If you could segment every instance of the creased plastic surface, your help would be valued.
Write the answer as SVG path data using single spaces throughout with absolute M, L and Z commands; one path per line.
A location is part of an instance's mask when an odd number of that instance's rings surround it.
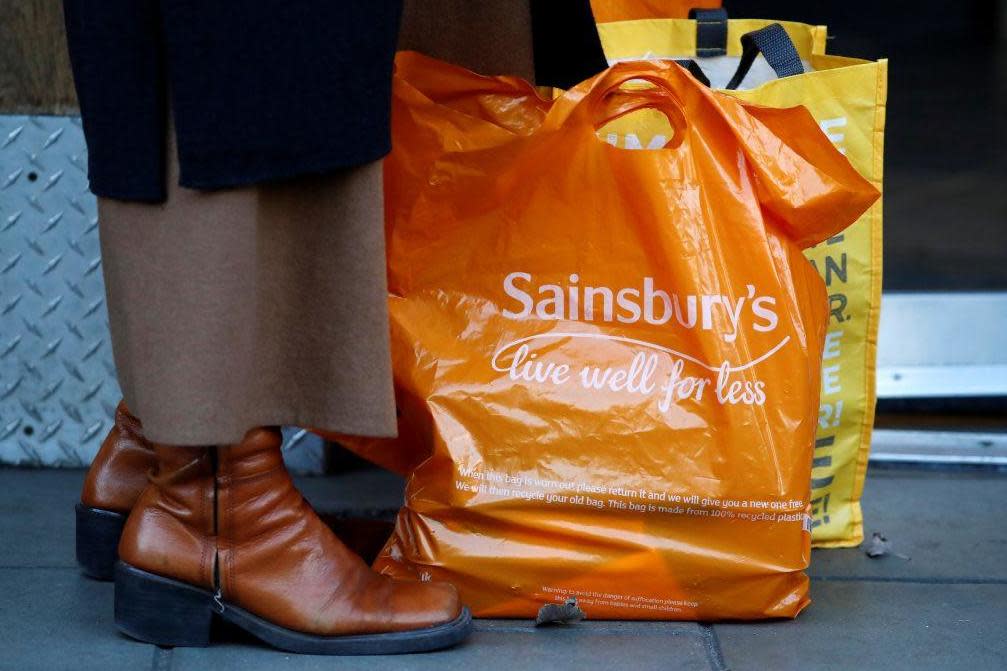
M 842 234 L 804 251 L 826 281 L 830 314 L 823 365 L 823 384 L 814 465 L 812 472 L 812 546 L 837 547 L 858 546 L 863 540 L 863 518 L 859 502 L 866 472 L 874 417 L 876 348 L 882 285 L 882 203 L 881 198 Z M 772 107 L 804 106 L 861 175 L 882 191 L 887 84 L 887 60 L 871 61 L 825 55 L 826 27 L 781 21 L 809 71 L 804 75 L 777 79 L 766 63 L 761 64 L 764 79 L 754 76 L 761 65 L 757 61 L 741 90 L 728 92 L 746 101 Z M 761 20 L 729 20 L 726 58 L 698 58 L 695 44 L 696 22 L 685 20 L 616 21 L 597 26 L 607 57 L 612 60 L 648 60 L 656 57 L 696 59 L 708 76 L 726 82 L 741 56 L 740 36 L 774 22 Z M 649 146 L 655 135 L 664 135 L 668 124 L 659 113 L 614 121 L 604 129 L 605 138 L 620 146 Z
M 398 440 L 351 442 L 357 452 L 409 475 L 405 506 L 377 567 L 388 573 L 454 581 L 477 615 L 533 617 L 542 604 L 575 597 L 590 619 L 722 619 L 795 616 L 808 602 L 809 487 L 826 311 L 823 282 L 800 251 L 844 229 L 878 196 L 830 144 L 804 109 L 773 110 L 775 133 L 735 99 L 704 89 L 676 64 L 621 64 L 548 103 L 520 80 L 483 77 L 412 53 L 399 55 L 394 91 L 393 152 L 386 162 L 386 210 L 394 366 L 401 420 Z M 666 149 L 628 152 L 597 138 L 595 126 L 641 106 L 660 108 L 680 126 Z M 634 92 L 619 85 L 635 77 L 648 80 L 652 89 Z

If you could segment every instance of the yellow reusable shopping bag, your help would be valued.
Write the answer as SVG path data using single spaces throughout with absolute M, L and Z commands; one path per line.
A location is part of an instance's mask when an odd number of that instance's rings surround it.
M 881 294 L 882 260 L 882 205 L 880 199 L 852 227 L 805 252 L 828 286 L 829 318 L 822 372 L 821 404 L 812 478 L 813 541 L 817 547 L 854 546 L 863 540 L 862 515 L 859 503 L 865 475 L 874 415 L 876 342 Z M 732 94 L 750 102 L 773 107 L 805 106 L 836 146 L 846 155 L 856 169 L 881 191 L 883 171 L 883 145 L 887 90 L 887 60 L 870 61 L 825 54 L 826 27 L 780 21 L 804 73 L 779 78 L 766 58 L 759 55 Z M 742 35 L 768 29 L 774 22 L 762 20 L 731 20 L 727 22 L 726 55 L 704 58 L 697 54 L 697 22 L 684 19 L 652 19 L 603 23 L 597 26 L 609 63 L 639 60 L 694 59 L 715 88 L 726 88 L 744 58 Z M 668 132 L 666 120 L 660 114 L 643 112 L 615 121 L 600 131 L 610 143 L 627 148 L 645 148 L 662 145 Z

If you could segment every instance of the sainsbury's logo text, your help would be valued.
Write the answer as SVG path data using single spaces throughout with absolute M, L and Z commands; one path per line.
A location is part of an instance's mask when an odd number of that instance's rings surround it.
M 639 286 L 617 287 L 582 285 L 578 274 L 571 274 L 565 286 L 551 283 L 537 284 L 530 273 L 512 272 L 503 279 L 503 290 L 513 303 L 503 310 L 504 317 L 519 320 L 533 318 L 544 320 L 596 321 L 632 324 L 643 322 L 657 326 L 670 325 L 688 329 L 717 330 L 725 342 L 734 342 L 745 325 L 758 332 L 773 332 L 779 323 L 774 296 L 758 295 L 754 285 L 746 285 L 743 293 L 735 297 L 719 294 L 682 295 L 657 287 L 653 277 L 644 277 Z

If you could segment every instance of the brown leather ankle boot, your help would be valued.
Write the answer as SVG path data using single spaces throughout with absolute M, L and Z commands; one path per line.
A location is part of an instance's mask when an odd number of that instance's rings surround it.
M 140 421 L 128 411 L 124 401 L 120 401 L 115 413 L 114 425 L 102 444 L 86 475 L 80 501 L 76 506 L 76 557 L 84 573 L 97 579 L 112 580 L 118 543 L 129 512 L 147 484 L 148 473 L 156 464 L 156 456 L 150 443 L 144 438 Z
M 254 429 L 237 445 L 216 448 L 156 447 L 158 470 L 128 519 L 119 548 L 120 561 L 116 566 L 115 616 L 118 629 L 135 638 L 160 645 L 208 646 L 213 617 L 224 618 L 274 647 L 294 652 L 320 654 L 383 654 L 426 651 L 451 646 L 465 638 L 471 630 L 471 615 L 461 606 L 456 590 L 449 584 L 397 581 L 374 572 L 343 545 L 303 499 L 285 469 L 280 452 L 281 436 L 276 429 Z

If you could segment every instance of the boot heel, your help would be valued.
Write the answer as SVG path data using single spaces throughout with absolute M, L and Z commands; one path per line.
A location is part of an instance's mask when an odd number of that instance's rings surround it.
M 126 519 L 124 515 L 111 511 L 87 507 L 79 502 L 76 506 L 76 558 L 83 572 L 93 578 L 106 581 L 113 579 L 114 565 L 117 559 L 117 549 Z
M 120 561 L 115 564 L 115 596 L 114 600 L 115 622 L 118 629 L 133 638 L 153 644 L 165 646 L 204 647 L 209 645 L 211 627 L 214 614 L 212 594 L 184 583 L 159 576 L 132 567 Z

